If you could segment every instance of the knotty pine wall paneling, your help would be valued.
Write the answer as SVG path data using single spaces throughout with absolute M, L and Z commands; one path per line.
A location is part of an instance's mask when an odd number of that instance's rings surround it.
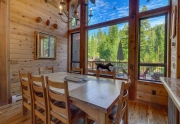
M 166 107 L 168 104 L 168 94 L 166 90 L 162 84 L 159 84 L 147 82 L 140 82 L 140 80 L 137 84 L 137 101 L 143 101 L 147 103 L 149 103 L 155 106 L 162 107 Z
M 179 44 L 180 38 L 180 28 L 179 30 L 180 24 L 179 26 L 180 18 L 180 2 L 177 0 L 172 0 L 172 5 L 176 5 L 177 6 L 176 17 L 176 35 L 175 37 L 171 39 L 171 44 L 174 43 L 175 43 L 174 47 L 172 44 L 171 47 L 171 77 L 174 78 L 180 78 L 180 70 L 179 72 L 180 66 L 180 42 Z
M 7 76 L 8 68 L 8 62 L 6 61 L 8 61 L 7 57 L 8 59 L 8 51 L 7 53 L 8 42 L 9 38 L 8 40 L 9 26 L 8 21 L 9 13 L 9 9 L 8 0 L 2 0 L 4 1 L 0 1 L 0 106 L 8 103 L 8 92 L 9 94 L 8 85 L 9 87 L 8 82 L 8 74 Z
M 55 72 L 66 71 L 67 71 L 67 52 L 68 48 L 67 43 L 67 34 L 68 26 L 66 23 L 62 22 L 58 13 L 59 11 L 58 7 L 59 3 L 58 1 L 54 0 L 50 3 L 45 3 L 45 0 L 11 0 L 10 3 L 10 62 L 11 60 L 10 69 L 10 94 L 12 95 L 19 94 L 21 93 L 18 75 L 19 70 L 22 71 L 28 72 L 32 72 L 34 74 L 38 74 L 38 68 L 41 67 L 49 67 L 53 66 Z M 37 31 L 47 33 L 56 36 L 57 39 L 56 60 L 34 60 L 34 31 Z M 38 23 L 36 21 L 37 17 L 41 17 L 42 18 L 42 22 Z M 53 29 L 53 24 L 58 24 L 58 29 Z M 50 20 L 50 25 L 46 26 L 46 20 Z

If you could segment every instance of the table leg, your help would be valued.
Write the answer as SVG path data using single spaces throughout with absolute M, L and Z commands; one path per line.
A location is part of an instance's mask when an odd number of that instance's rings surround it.
M 86 103 L 77 101 L 72 101 L 72 105 L 73 104 L 85 112 L 90 116 L 96 121 L 99 123 L 97 124 L 107 124 L 108 120 L 107 122 L 107 117 L 105 112 L 104 114 L 101 110 L 100 112 L 97 108 L 91 106 Z

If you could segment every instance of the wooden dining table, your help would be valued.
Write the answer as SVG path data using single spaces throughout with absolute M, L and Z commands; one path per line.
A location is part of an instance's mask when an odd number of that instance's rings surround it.
M 121 87 L 122 81 L 123 80 L 115 80 L 106 78 L 102 78 L 84 75 L 70 73 L 64 72 L 57 72 L 59 73 L 44 74 L 45 77 L 48 76 L 50 80 L 58 82 L 64 82 L 65 78 L 67 77 L 71 77 L 83 79 L 81 82 L 78 82 L 68 81 L 68 83 L 69 97 L 73 104 L 82 110 L 86 113 L 96 121 L 99 123 L 97 124 L 106 124 L 109 122 L 107 121 L 108 117 L 107 114 L 110 110 L 113 105 L 117 102 Z M 55 88 L 51 90 L 53 90 L 56 92 L 62 92 L 58 89 L 55 89 Z

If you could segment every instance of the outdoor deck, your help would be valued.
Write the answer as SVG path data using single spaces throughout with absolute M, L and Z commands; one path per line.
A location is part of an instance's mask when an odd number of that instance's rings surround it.
M 139 79 L 142 80 L 159 81 L 160 81 L 160 77 L 164 77 L 165 76 L 164 74 L 165 70 L 163 64 L 164 63 L 142 63 L 142 66 L 139 67 Z M 105 64 L 110 63 L 114 66 L 112 67 L 110 67 L 111 72 L 112 71 L 115 71 L 116 73 L 116 77 L 119 78 L 125 78 L 126 80 L 128 73 L 128 62 L 124 62 L 110 61 L 88 61 L 88 69 L 92 70 L 96 70 L 97 68 L 96 63 L 100 63 Z

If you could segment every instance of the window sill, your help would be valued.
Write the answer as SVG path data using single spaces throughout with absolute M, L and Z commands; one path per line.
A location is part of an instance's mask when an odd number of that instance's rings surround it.
M 145 80 L 138 80 L 138 83 L 142 83 L 142 84 L 146 83 L 151 84 L 162 85 L 164 84 L 160 81 L 155 81 L 157 82 Z

